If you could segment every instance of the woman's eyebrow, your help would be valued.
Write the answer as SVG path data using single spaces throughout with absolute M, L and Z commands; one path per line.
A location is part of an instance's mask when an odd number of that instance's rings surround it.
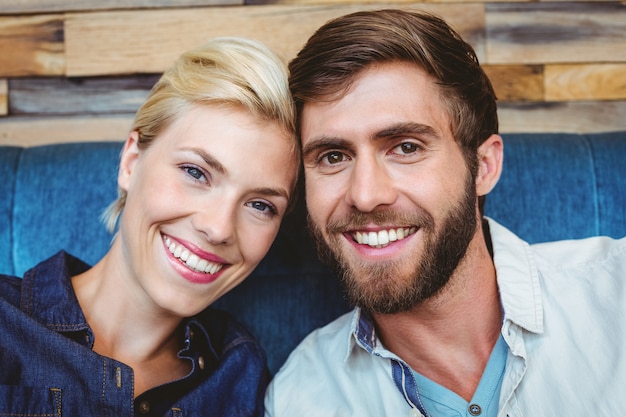
M 289 200 L 289 193 L 284 188 L 260 187 L 261 188 L 256 188 L 252 190 L 252 192 L 269 197 L 282 197 L 288 200 Z
M 204 150 L 199 148 L 183 148 L 183 150 L 192 152 L 201 157 L 205 162 L 208 165 L 222 175 L 227 173 L 226 167 L 210 154 Z

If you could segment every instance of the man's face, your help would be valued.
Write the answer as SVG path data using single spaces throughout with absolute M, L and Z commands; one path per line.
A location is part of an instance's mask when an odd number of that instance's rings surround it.
M 304 154 L 307 205 L 310 225 L 323 255 L 329 256 L 339 269 L 351 302 L 373 312 L 390 314 L 405 311 L 436 294 L 446 283 L 462 258 L 477 229 L 476 191 L 473 177 L 469 174 L 461 150 L 451 135 L 448 118 L 439 97 L 440 93 L 432 79 L 416 66 L 405 63 L 393 63 L 371 67 L 359 75 L 346 95 L 305 104 L 302 116 L 302 139 Z

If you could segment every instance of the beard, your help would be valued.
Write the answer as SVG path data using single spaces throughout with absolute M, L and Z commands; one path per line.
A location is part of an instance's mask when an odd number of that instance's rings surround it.
M 406 311 L 436 295 L 449 281 L 452 275 L 465 255 L 468 247 L 476 232 L 478 220 L 476 213 L 476 194 L 474 181 L 471 175 L 467 175 L 464 192 L 461 198 L 444 218 L 438 230 L 432 216 L 419 208 L 414 213 L 408 214 L 390 210 L 383 210 L 367 213 L 354 211 L 343 219 L 330 222 L 326 228 L 328 242 L 319 228 L 308 215 L 309 227 L 315 240 L 320 258 L 330 266 L 340 276 L 347 298 L 351 305 L 356 306 L 370 312 L 382 314 L 394 314 Z M 418 227 L 418 232 L 424 235 L 423 252 L 421 256 L 417 252 L 413 258 L 353 265 L 342 250 L 343 232 L 359 229 L 371 223 L 383 225 L 414 225 Z

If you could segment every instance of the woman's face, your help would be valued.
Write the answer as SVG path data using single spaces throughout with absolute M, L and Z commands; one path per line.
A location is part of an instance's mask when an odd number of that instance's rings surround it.
M 166 130 L 145 150 L 138 150 L 136 133 L 131 134 L 122 154 L 118 183 L 127 193 L 127 200 L 121 220 L 119 236 L 124 256 L 123 266 L 133 282 L 135 292 L 148 303 L 154 303 L 161 308 L 181 317 L 190 316 L 200 311 L 244 280 L 264 257 L 276 236 L 294 186 L 298 160 L 293 150 L 293 140 L 276 123 L 259 120 L 244 110 L 200 105 L 182 116 Z

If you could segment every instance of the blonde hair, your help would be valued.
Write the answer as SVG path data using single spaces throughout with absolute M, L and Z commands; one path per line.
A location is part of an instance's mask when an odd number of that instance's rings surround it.
M 295 132 L 295 110 L 288 87 L 286 65 L 268 47 L 257 41 L 236 37 L 221 37 L 213 39 L 201 46 L 183 53 L 163 75 L 151 90 L 147 99 L 137 112 L 131 130 L 138 133 L 138 145 L 140 149 L 147 149 L 156 137 L 184 113 L 199 105 L 226 105 L 245 109 L 257 118 L 278 123 L 293 140 L 293 153 L 299 157 L 299 149 Z M 118 188 L 118 198 L 107 208 L 102 217 L 107 229 L 113 233 L 126 201 L 126 192 Z

